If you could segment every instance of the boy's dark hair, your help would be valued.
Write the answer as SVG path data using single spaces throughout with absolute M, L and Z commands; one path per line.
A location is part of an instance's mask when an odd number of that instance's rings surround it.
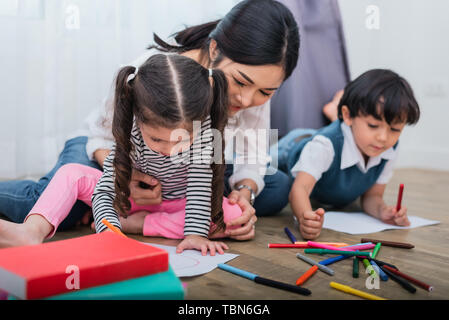
M 284 81 L 288 78 L 296 67 L 299 54 L 300 41 L 298 28 L 295 18 L 289 9 L 280 2 L 271 0 L 245 0 L 240 2 L 229 11 L 222 19 L 190 27 L 174 34 L 178 46 L 173 46 L 167 43 L 154 34 L 154 40 L 157 45 L 152 45 L 148 48 L 156 48 L 160 50 L 180 53 L 195 49 L 201 49 L 202 58 L 206 57 L 209 63 L 209 46 L 211 38 L 216 41 L 220 54 L 213 66 L 217 65 L 224 56 L 238 63 L 248 65 L 281 65 L 284 70 Z
M 408 124 L 414 124 L 418 122 L 420 115 L 420 110 L 412 89 L 408 82 L 393 71 L 384 69 L 375 69 L 365 72 L 346 86 L 342 97 L 338 106 L 338 116 L 342 121 L 342 106 L 347 106 L 350 112 L 350 117 L 365 116 L 369 115 L 380 120 L 384 119 L 389 124 L 405 121 Z

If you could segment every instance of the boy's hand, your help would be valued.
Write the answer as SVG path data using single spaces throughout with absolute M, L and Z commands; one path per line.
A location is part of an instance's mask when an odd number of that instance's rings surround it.
M 176 249 L 176 253 L 180 253 L 187 249 L 193 249 L 200 250 L 203 256 L 207 255 L 207 252 L 210 251 L 211 256 L 214 256 L 217 250 L 220 254 L 224 254 L 224 249 L 230 249 L 225 243 L 217 241 L 212 241 L 204 237 L 197 235 L 187 235 L 184 240 L 179 243 Z
M 300 232 L 303 238 L 311 240 L 316 239 L 320 234 L 324 220 L 324 215 L 325 211 L 321 208 L 314 211 L 306 211 L 300 216 L 299 227 Z
M 386 206 L 382 208 L 380 217 L 383 222 L 395 225 L 402 226 L 410 226 L 410 224 L 409 220 L 407 216 L 407 209 L 406 207 L 402 207 L 398 212 L 395 207 L 396 206 Z

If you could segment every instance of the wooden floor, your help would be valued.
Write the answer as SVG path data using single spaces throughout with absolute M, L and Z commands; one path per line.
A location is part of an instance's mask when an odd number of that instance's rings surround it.
M 187 284 L 187 299 L 265 299 L 276 300 L 299 299 L 361 299 L 338 291 L 329 286 L 330 281 L 336 281 L 388 299 L 449 299 L 449 196 L 448 192 L 449 182 L 449 172 L 406 169 L 397 170 L 387 189 L 385 198 L 388 204 L 396 203 L 398 184 L 405 183 L 403 205 L 408 206 L 408 214 L 441 221 L 441 224 L 408 230 L 392 230 L 366 235 L 366 237 L 411 243 L 415 245 L 415 249 L 402 249 L 387 247 L 382 247 L 378 255 L 379 259 L 394 264 L 402 271 L 434 286 L 434 292 L 428 292 L 418 287 L 416 293 L 410 293 L 391 280 L 386 282 L 380 281 L 380 288 L 369 290 L 365 287 L 365 282 L 368 277 L 364 272 L 364 267 L 360 264 L 360 275 L 358 279 L 352 278 L 352 260 L 348 259 L 331 265 L 336 275 L 330 276 L 319 271 L 303 285 L 312 291 L 311 296 L 303 296 L 264 286 L 218 269 L 201 276 L 181 279 Z M 274 217 L 259 218 L 256 227 L 256 236 L 254 240 L 244 242 L 226 241 L 231 249 L 227 252 L 239 254 L 230 264 L 261 276 L 293 284 L 299 276 L 309 269 L 309 265 L 296 258 L 296 253 L 304 251 L 300 249 L 267 249 L 267 243 L 289 243 L 288 239 L 284 233 L 283 228 L 288 226 L 300 241 L 299 232 L 293 223 L 290 208 L 286 207 L 280 214 Z M 350 235 L 324 229 L 318 241 L 346 242 L 351 244 L 358 243 L 363 235 Z M 79 228 L 72 231 L 57 233 L 53 240 L 65 239 L 90 233 L 89 228 Z M 176 245 L 178 241 L 158 238 L 151 241 L 169 245 Z M 135 236 L 139 241 L 148 241 L 148 238 Z

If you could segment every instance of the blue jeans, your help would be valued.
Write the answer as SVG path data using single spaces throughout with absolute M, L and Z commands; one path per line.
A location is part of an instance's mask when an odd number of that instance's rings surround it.
M 287 174 L 273 168 L 269 167 L 268 170 L 276 170 L 274 174 L 270 175 L 265 175 L 264 180 L 265 186 L 261 193 L 256 197 L 254 205 L 256 212 L 256 216 L 270 216 L 279 213 L 289 202 L 288 198 L 291 186 L 291 180 Z M 225 174 L 225 196 L 228 196 L 232 190 L 228 180 L 233 172 L 233 164 L 227 164 Z
M 58 169 L 65 164 L 76 163 L 85 165 L 102 170 L 98 163 L 90 160 L 86 153 L 86 149 L 87 137 L 81 136 L 66 141 L 63 151 L 62 151 L 54 168 L 37 182 L 30 180 L 21 180 L 0 182 L 0 213 L 4 214 L 10 220 L 17 223 L 22 223 L 40 196 L 43 192 Z M 58 230 L 66 230 L 76 225 L 76 222 L 80 221 L 83 215 L 91 208 L 81 201 L 77 201 L 67 217 L 60 225 Z
M 308 137 L 316 133 L 317 129 L 294 129 L 278 141 L 278 143 L 274 145 L 270 148 L 270 154 L 273 160 L 276 156 L 278 169 L 285 173 L 293 180 L 294 177 L 292 176 L 290 171 L 299 159 L 298 157 L 292 157 L 292 154 L 298 152 L 299 142 L 303 139 Z

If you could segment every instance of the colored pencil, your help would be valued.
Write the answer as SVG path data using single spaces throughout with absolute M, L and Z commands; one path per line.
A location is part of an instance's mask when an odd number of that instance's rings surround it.
M 232 266 L 225 264 L 221 263 L 217 265 L 221 269 L 227 271 L 254 281 L 254 282 L 272 287 L 292 292 L 304 295 L 310 295 L 311 291 L 305 288 L 288 284 L 265 278 L 261 277 L 256 274 L 248 272 Z
M 345 247 L 350 245 L 346 243 L 334 242 L 316 242 L 318 243 L 332 246 L 337 247 Z M 295 244 L 302 244 L 307 245 L 307 243 L 308 241 L 303 242 L 299 241 L 296 241 Z
M 306 281 L 314 274 L 315 274 L 318 269 L 318 266 L 316 265 L 314 265 L 307 271 L 296 280 L 296 284 L 297 286 L 301 285 Z
M 339 248 L 329 245 L 321 243 L 310 241 L 306 242 L 310 247 L 317 248 L 332 250 L 345 251 L 367 250 L 371 249 L 375 247 L 375 245 L 371 243 L 361 244 L 355 245 L 348 247 L 339 247 Z
M 387 281 L 388 279 L 388 275 L 378 266 L 374 260 L 369 260 L 370 263 L 375 270 L 379 275 L 380 279 L 383 281 Z
M 359 276 L 359 258 L 355 256 L 353 260 L 353 270 L 352 274 L 353 278 L 358 278 Z
M 269 243 L 268 246 L 268 248 L 313 248 L 305 244 L 285 244 L 273 243 Z
M 374 268 L 370 263 L 368 259 L 364 258 L 363 260 L 362 258 L 362 263 L 363 263 L 366 269 L 368 269 L 371 265 L 371 271 L 369 272 L 370 274 L 373 278 L 377 278 L 377 274 Z
M 105 225 L 112 231 L 117 234 L 122 235 L 120 236 L 126 237 L 126 235 L 121 232 L 121 230 L 114 226 L 108 221 L 106 219 L 102 219 L 101 222 Z
M 383 266 L 383 267 L 396 275 L 403 278 L 428 291 L 433 291 L 433 286 L 431 286 L 410 276 L 405 274 L 386 265 Z
M 399 189 L 397 202 L 396 209 L 398 211 L 400 211 L 401 207 L 401 205 L 403 194 L 404 184 L 400 184 Z
M 335 289 L 354 295 L 367 299 L 374 300 L 386 300 L 385 298 L 381 298 L 381 297 L 364 292 L 345 285 L 338 283 L 334 282 L 330 282 L 330 286 Z
M 376 244 L 380 242 L 383 246 L 387 246 L 400 248 L 404 248 L 409 249 L 414 248 L 414 245 L 408 243 L 404 243 L 398 242 L 389 241 L 374 239 L 363 238 L 362 237 L 361 242 L 371 242 Z
M 312 266 L 315 265 L 319 268 L 318 269 L 332 276 L 333 274 L 334 276 L 334 271 L 330 268 L 317 262 L 316 262 L 310 258 L 299 253 L 295 256 L 300 259 L 312 265 Z
M 415 293 L 416 292 L 416 288 L 412 286 L 409 282 L 402 278 L 396 275 L 391 271 L 384 266 L 382 267 L 381 267 L 384 272 L 390 276 L 390 278 L 399 284 L 405 289 L 411 293 Z
M 371 258 L 372 257 L 374 259 L 375 259 L 379 251 L 381 246 L 381 242 L 380 242 L 376 244 L 373 250 Z
M 343 255 L 356 256 L 371 257 L 371 252 L 350 251 L 331 250 L 327 249 L 305 249 L 304 252 L 307 253 L 329 254 Z
M 342 260 L 349 258 L 351 256 L 347 256 L 341 255 L 340 256 L 332 257 L 318 262 L 319 264 L 324 265 L 326 266 Z M 346 249 L 350 249 L 348 248 L 356 247 L 363 244 L 368 244 L 369 243 L 359 243 L 361 244 L 351 245 L 343 248 Z
M 287 235 L 291 241 L 293 245 L 294 244 L 296 244 L 294 243 L 298 240 L 295 237 L 287 227 L 285 227 L 284 230 Z

